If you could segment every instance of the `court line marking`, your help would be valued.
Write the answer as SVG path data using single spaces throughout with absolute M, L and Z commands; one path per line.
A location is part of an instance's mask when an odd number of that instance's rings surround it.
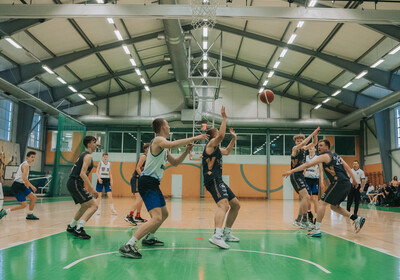
M 20 241 L 15 242 L 6 247 L 2 248 L 0 248 L 0 251 L 10 248 L 22 245 L 28 243 L 45 238 L 61 233 L 66 231 L 63 230 L 52 234 L 50 234 L 37 238 L 32 239 L 32 240 L 20 242 Z
M 252 234 L 257 235 L 261 234 L 263 235 L 267 234 L 269 235 L 274 234 L 285 235 L 292 235 L 301 233 L 305 233 L 305 231 L 293 230 L 272 230 L 275 231 L 291 231 L 289 232 L 271 232 L 273 233 L 267 232 L 268 233 L 262 232 L 254 232 L 242 230 L 235 231 L 236 233 L 237 234 Z M 214 231 L 211 229 L 208 231 L 190 231 L 186 230 L 165 231 L 159 230 L 156 232 L 161 233 L 194 233 L 198 234 L 205 233 L 211 233 Z M 110 231 L 108 232 L 117 231 L 125 231 L 138 229 L 135 227 L 126 227 L 126 229 L 105 229 L 95 228 L 85 227 L 91 231 Z
M 296 257 L 287 255 L 268 252 L 256 251 L 249 250 L 233 249 L 229 249 L 229 251 L 243 252 L 250 253 L 254 253 L 282 257 L 289 258 L 297 260 L 308 263 L 316 267 L 324 272 L 328 274 L 329 274 L 333 273 L 331 272 L 322 266 L 318 264 L 311 261 Z M 118 251 L 111 251 L 113 252 L 109 252 L 97 254 L 85 257 L 75 261 L 64 267 L 63 269 L 68 269 L 83 261 L 100 256 L 111 254 L 118 253 Z M 149 249 L 141 249 L 141 251 L 160 250 L 217 250 L 214 248 L 153 248 Z
M 362 244 L 356 241 L 351 240 L 346 238 L 332 233 L 326 232 L 324 233 L 326 233 L 339 238 L 355 244 L 368 248 L 381 253 L 389 255 L 398 259 L 400 259 L 400 257 L 388 252 L 384 252 L 388 250 L 386 250 L 381 248 L 377 248 L 371 247 L 367 245 Z

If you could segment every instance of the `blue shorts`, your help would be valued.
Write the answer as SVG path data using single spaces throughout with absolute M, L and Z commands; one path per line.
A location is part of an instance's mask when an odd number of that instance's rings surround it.
M 102 178 L 103 184 L 100 184 L 98 180 L 97 182 L 96 189 L 97 192 L 102 192 L 103 190 L 103 186 L 104 188 L 106 193 L 109 192 L 111 192 L 110 179 L 108 178 Z
M 307 177 L 305 178 L 307 185 L 307 190 L 309 195 L 318 195 L 319 193 L 319 179 L 317 178 L 307 178 Z
M 165 206 L 166 204 L 165 199 L 159 187 L 160 183 L 161 182 L 152 177 L 148 176 L 141 176 L 139 179 L 139 185 L 138 183 L 139 192 L 148 211 L 149 211 L 155 208 L 160 208 Z
M 27 187 L 22 183 L 19 183 L 14 181 L 11 188 L 13 193 L 17 200 L 17 201 L 22 202 L 26 201 L 26 197 L 31 193 L 32 193 L 31 189 Z

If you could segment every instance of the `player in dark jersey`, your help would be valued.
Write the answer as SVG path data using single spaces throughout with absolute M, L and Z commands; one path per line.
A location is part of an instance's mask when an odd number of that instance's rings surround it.
M 229 155 L 235 144 L 237 137 L 233 129 L 230 127 L 230 133 L 232 138 L 229 144 L 226 148 L 219 148 L 219 145 L 223 140 L 225 136 L 227 117 L 225 111 L 225 107 L 222 107 L 221 112 L 223 119 L 219 131 L 215 128 L 210 129 L 206 132 L 210 137 L 210 139 L 204 150 L 202 159 L 204 183 L 207 189 L 211 194 L 217 205 L 215 216 L 215 229 L 214 234 L 209 240 L 209 242 L 223 249 L 230 249 L 226 242 L 239 242 L 239 239 L 231 234 L 231 228 L 238 214 L 240 207 L 239 201 L 229 187 L 222 181 L 222 155 Z M 226 216 L 226 222 L 224 230 L 222 230 L 225 218 Z
M 306 163 L 290 171 L 284 173 L 283 176 L 288 176 L 295 172 L 299 172 L 322 162 L 325 173 L 330 181 L 330 184 L 322 196 L 319 202 L 316 218 L 315 228 L 307 234 L 313 237 L 321 237 L 320 224 L 324 216 L 326 207 L 329 203 L 331 205 L 331 209 L 339 214 L 349 218 L 353 221 L 355 233 L 359 232 L 365 222 L 365 218 L 352 214 L 344 208 L 340 207 L 340 203 L 344 201 L 350 191 L 352 184 L 356 185 L 357 183 L 351 170 L 347 163 L 341 159 L 341 157 L 335 153 L 330 152 L 330 142 L 324 138 L 318 142 L 318 151 L 320 155 L 314 160 L 311 162 Z M 350 181 L 349 176 L 351 176 L 353 184 Z
M 293 223 L 293 225 L 304 229 L 308 228 L 312 228 L 312 225 L 308 222 L 307 217 L 307 212 L 308 206 L 310 199 L 307 189 L 307 184 L 303 172 L 296 172 L 291 174 L 290 179 L 291 183 L 295 191 L 299 194 L 301 201 L 299 207 L 298 216 Z M 317 137 L 320 128 L 318 127 L 315 131 L 306 138 L 303 134 L 294 135 L 293 139 L 296 145 L 292 148 L 291 159 L 291 170 L 305 163 L 306 161 L 306 157 L 309 153 L 308 150 L 317 145 Z M 312 144 L 306 144 L 313 138 Z
M 139 193 L 138 184 L 140 175 L 142 172 L 144 168 L 146 162 L 148 150 L 149 150 L 150 143 L 144 143 L 143 147 L 144 151 L 144 154 L 140 155 L 139 160 L 136 165 L 136 167 L 131 179 L 130 184 L 131 182 L 131 188 L 133 196 L 134 194 L 135 200 L 132 209 L 129 214 L 128 214 L 124 220 L 131 224 L 131 225 L 136 226 L 138 221 L 139 222 L 146 222 L 147 220 L 142 218 L 140 213 L 143 205 L 143 201 Z M 134 214 L 136 210 L 136 215 L 134 219 Z
M 92 136 L 87 136 L 82 140 L 86 150 L 81 154 L 71 170 L 71 174 L 67 183 L 67 187 L 75 203 L 81 206 L 70 223 L 67 228 L 67 232 L 71 233 L 75 236 L 82 239 L 90 239 L 91 237 L 85 232 L 84 227 L 86 223 L 96 211 L 99 207 L 93 197 L 97 198 L 98 194 L 92 185 L 88 177 L 93 167 L 92 153 L 96 150 L 97 147 L 96 138 Z M 84 184 L 86 184 L 86 190 Z

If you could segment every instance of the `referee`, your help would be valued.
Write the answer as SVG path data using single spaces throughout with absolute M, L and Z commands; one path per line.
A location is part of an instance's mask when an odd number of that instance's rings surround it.
M 353 167 L 351 170 L 357 182 L 357 186 L 353 185 L 348 196 L 347 201 L 347 211 L 351 212 L 350 211 L 351 206 L 354 200 L 355 205 L 354 210 L 354 214 L 357 215 L 358 210 L 360 202 L 360 194 L 363 190 L 366 182 L 365 177 L 364 171 L 360 169 L 360 167 L 359 163 L 356 159 L 353 163 Z

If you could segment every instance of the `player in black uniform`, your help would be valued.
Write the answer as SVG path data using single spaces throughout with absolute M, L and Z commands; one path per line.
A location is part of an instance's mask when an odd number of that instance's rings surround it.
M 231 228 L 238 214 L 240 207 L 239 201 L 229 187 L 222 181 L 222 155 L 229 155 L 235 144 L 237 137 L 233 129 L 230 127 L 230 133 L 232 138 L 229 144 L 226 148 L 219 148 L 219 144 L 221 143 L 225 136 L 227 117 L 225 111 L 225 107 L 221 107 L 221 114 L 223 119 L 219 131 L 215 128 L 210 129 L 206 132 L 210 137 L 210 139 L 204 150 L 202 161 L 204 181 L 206 188 L 211 194 L 217 205 L 217 209 L 215 215 L 215 230 L 214 234 L 209 240 L 209 242 L 223 249 L 229 249 L 229 245 L 225 242 L 239 242 L 239 239 L 231 234 Z M 226 222 L 224 230 L 222 231 L 225 216 L 226 218 Z
M 295 172 L 299 172 L 322 162 L 325 173 L 330 181 L 330 184 L 319 202 L 315 228 L 307 234 L 313 237 L 321 237 L 320 224 L 324 216 L 326 207 L 329 203 L 331 205 L 331 209 L 339 214 L 349 218 L 353 221 L 355 233 L 359 232 L 365 222 L 365 218 L 352 214 L 344 208 L 340 207 L 340 203 L 344 201 L 350 191 L 352 183 L 350 182 L 349 175 L 352 177 L 352 181 L 355 186 L 357 183 L 351 170 L 351 169 L 346 162 L 342 160 L 340 156 L 335 153 L 330 152 L 330 142 L 324 138 L 318 142 L 318 151 L 320 155 L 314 160 L 312 162 L 306 163 L 290 171 L 284 173 L 283 176 L 288 176 Z
M 312 228 L 312 224 L 308 222 L 307 217 L 307 212 L 308 206 L 310 199 L 307 189 L 307 184 L 304 176 L 303 171 L 299 172 L 295 172 L 291 174 L 290 179 L 292 185 L 295 191 L 299 194 L 301 201 L 299 207 L 298 216 L 292 225 L 302 228 L 306 229 L 308 228 Z M 305 163 L 306 161 L 306 157 L 309 152 L 308 150 L 317 145 L 317 136 L 319 133 L 320 128 L 318 127 L 315 131 L 306 138 L 303 134 L 295 135 L 293 138 L 295 145 L 292 149 L 291 158 L 291 170 Z M 312 144 L 306 144 L 313 138 Z
M 93 167 L 93 162 L 91 154 L 95 151 L 97 147 L 96 138 L 92 136 L 87 136 L 83 139 L 83 143 L 86 149 L 79 157 L 72 169 L 67 185 L 68 190 L 76 204 L 80 204 L 80 208 L 76 213 L 70 224 L 67 226 L 67 232 L 73 233 L 73 235 L 82 239 L 90 239 L 91 237 L 85 232 L 84 227 L 86 223 L 96 211 L 98 209 L 98 205 L 92 197 L 98 198 L 98 194 L 92 185 L 88 177 Z M 87 190 L 85 189 L 84 184 L 86 184 Z M 89 190 L 91 194 L 87 191 Z

